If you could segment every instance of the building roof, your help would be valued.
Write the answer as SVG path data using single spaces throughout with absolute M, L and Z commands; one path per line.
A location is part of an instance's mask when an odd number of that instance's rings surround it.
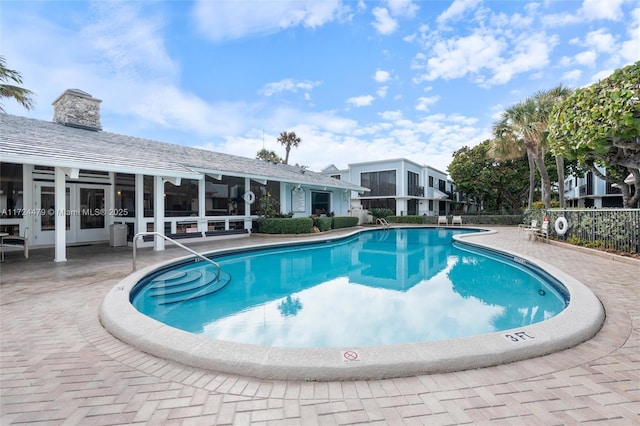
M 327 187 L 366 192 L 366 188 L 294 166 L 281 164 L 179 145 L 101 131 L 95 131 L 65 126 L 57 123 L 0 113 L 0 158 L 5 162 L 23 163 L 46 166 L 54 166 L 126 173 L 135 173 L 158 176 L 198 179 L 204 174 L 239 176 L 313 186 L 320 188 Z

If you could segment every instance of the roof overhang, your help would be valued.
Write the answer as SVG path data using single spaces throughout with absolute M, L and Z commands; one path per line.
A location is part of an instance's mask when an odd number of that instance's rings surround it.
M 2 161 L 4 162 L 35 165 L 49 167 L 59 167 L 63 168 L 68 176 L 72 177 L 74 170 L 80 170 L 78 169 L 108 172 L 135 174 L 141 174 L 153 176 L 159 176 L 176 179 L 194 179 L 198 180 L 203 178 L 203 174 L 185 168 L 181 170 L 150 167 L 141 166 L 121 165 L 98 162 L 86 162 L 47 158 L 43 156 L 26 154 L 16 155 L 2 153 Z

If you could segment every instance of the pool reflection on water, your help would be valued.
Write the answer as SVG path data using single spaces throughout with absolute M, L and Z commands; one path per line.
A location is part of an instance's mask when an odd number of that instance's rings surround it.
M 398 228 L 363 232 L 356 236 L 337 241 L 258 250 L 218 256 L 213 259 L 232 277 L 230 284 L 213 294 L 177 303 L 162 304 L 163 297 L 151 297 L 148 284 L 164 270 L 140 283 L 132 294 L 132 301 L 138 310 L 170 326 L 217 339 L 268 346 L 289 347 L 333 347 L 387 345 L 449 339 L 510 329 L 539 322 L 554 316 L 563 310 L 568 302 L 555 286 L 525 266 L 481 251 L 461 249 L 452 243 L 453 234 L 471 232 L 463 229 Z M 202 263 L 189 263 L 180 267 L 186 270 L 208 268 Z

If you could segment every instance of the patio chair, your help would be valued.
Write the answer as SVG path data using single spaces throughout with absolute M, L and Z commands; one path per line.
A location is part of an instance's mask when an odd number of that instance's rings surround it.
M 541 227 L 536 229 L 534 235 L 536 242 L 538 239 L 547 241 L 548 243 L 549 231 L 549 222 L 550 221 L 546 220 L 542 223 Z
M 3 236 L 0 240 L 0 242 L 2 253 L 2 260 L 4 260 L 4 247 L 18 247 L 23 249 L 25 259 L 29 259 L 29 252 L 28 227 L 25 227 L 23 235 L 13 235 L 11 234 Z
M 452 221 L 452 225 L 457 225 L 462 226 L 462 220 L 461 216 L 453 216 Z
M 530 241 L 533 235 L 534 236 L 538 229 L 538 224 L 537 220 L 531 220 L 531 222 L 529 226 L 525 226 L 522 228 L 524 233 L 528 238 Z
M 439 216 L 438 219 L 438 223 L 437 221 L 438 226 L 442 225 L 447 226 L 448 224 L 448 220 L 446 216 Z

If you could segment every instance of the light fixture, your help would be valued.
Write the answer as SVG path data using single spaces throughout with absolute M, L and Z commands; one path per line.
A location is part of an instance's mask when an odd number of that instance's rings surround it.
M 299 183 L 296 188 L 299 190 L 301 189 L 301 185 Z

